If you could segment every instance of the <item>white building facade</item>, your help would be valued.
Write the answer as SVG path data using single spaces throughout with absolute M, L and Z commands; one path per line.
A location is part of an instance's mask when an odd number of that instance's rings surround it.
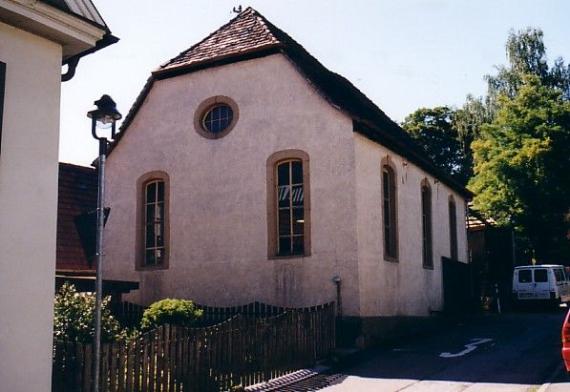
M 0 246 L 2 250 L 0 262 L 0 351 L 4 359 L 0 364 L 0 390 L 13 392 L 51 391 L 53 308 L 55 272 L 58 157 L 60 101 L 60 88 L 62 76 L 62 63 L 71 62 L 72 73 L 79 57 L 115 41 L 89 1 L 67 1 L 36 2 L 13 0 L 0 0 Z M 77 9 L 79 3 L 85 8 L 84 12 Z
M 212 35 L 154 72 L 124 123 L 120 140 L 115 144 L 107 162 L 107 199 L 111 212 L 106 229 L 104 278 L 140 281 L 140 289 L 126 299 L 146 305 L 165 297 L 188 298 L 208 306 L 232 306 L 257 301 L 290 307 L 308 306 L 341 299 L 343 315 L 357 317 L 426 316 L 443 306 L 441 256 L 449 257 L 466 264 L 465 200 L 470 193 L 435 170 L 402 130 L 345 79 L 328 71 L 296 43 L 250 8 Z M 337 297 L 337 283 L 340 277 L 341 298 Z

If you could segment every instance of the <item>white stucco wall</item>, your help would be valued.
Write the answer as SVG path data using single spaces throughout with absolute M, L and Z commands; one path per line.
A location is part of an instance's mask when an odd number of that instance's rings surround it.
M 361 288 L 361 311 L 363 316 L 428 315 L 430 310 L 441 310 L 443 304 L 441 256 L 450 257 L 450 243 L 448 202 L 450 194 L 455 198 L 457 218 L 458 260 L 467 262 L 467 246 L 465 224 L 465 209 L 464 198 L 419 168 L 388 149 L 355 132 L 356 184 L 358 215 L 359 272 Z M 399 262 L 385 261 L 383 256 L 381 163 L 388 155 L 396 171 L 399 256 Z M 429 182 L 432 194 L 432 206 L 433 258 L 434 269 L 424 269 L 422 264 L 421 182 L 426 177 Z
M 156 82 L 126 134 L 107 161 L 107 197 L 112 211 L 106 227 L 106 249 L 105 278 L 139 280 L 141 289 L 131 294 L 129 300 L 146 304 L 165 297 L 190 298 L 200 303 L 215 306 L 239 305 L 255 300 L 290 306 L 311 305 L 337 299 L 331 277 L 338 275 L 342 278 L 343 314 L 358 316 L 421 316 L 442 308 L 442 283 L 441 256 L 450 256 L 448 202 L 451 193 L 456 200 L 459 260 L 467 261 L 463 198 L 425 172 L 384 147 L 354 132 L 350 118 L 335 109 L 316 92 L 284 56 L 272 56 L 204 70 Z M 272 153 L 287 149 L 301 149 L 310 155 L 311 221 L 312 253 L 310 257 L 291 259 L 267 259 L 266 160 Z M 165 171 L 170 177 L 170 264 L 167 270 L 135 271 L 137 195 L 137 179 L 152 171 Z M 385 262 L 383 256 L 380 161 L 389 155 L 396 169 L 398 186 L 399 263 Z M 203 138 L 194 129 L 194 116 L 198 104 L 215 95 L 230 96 L 239 105 L 239 121 L 227 136 L 214 140 Z M 420 183 L 426 177 L 432 190 L 433 216 L 433 271 L 422 267 Z
M 61 46 L 0 22 L 0 61 L 6 63 L 6 80 L 0 165 L 0 293 L 0 390 L 14 392 L 51 391 L 51 363 L 53 302 L 55 267 L 59 113 L 61 58 Z
M 354 158 L 352 121 L 321 98 L 283 55 L 272 55 L 267 57 L 204 70 L 156 82 L 145 102 L 118 146 L 109 156 L 107 170 L 107 198 L 111 211 L 105 233 L 105 278 L 140 280 L 141 290 L 132 294 L 128 299 L 147 304 L 167 296 L 190 298 L 200 303 L 217 306 L 239 305 L 256 300 L 280 305 L 297 306 L 313 305 L 336 299 L 335 285 L 330 281 L 334 275 L 342 275 L 344 310 L 346 314 L 359 315 Z M 311 228 L 311 257 L 290 259 L 267 259 L 267 228 L 266 161 L 275 151 L 300 148 L 310 156 Z M 170 268 L 158 271 L 135 271 L 135 259 L 137 179 L 146 173 L 158 170 L 168 172 L 170 179 Z M 216 95 L 230 96 L 239 105 L 239 120 L 228 136 L 215 140 L 205 139 L 194 130 L 194 111 L 203 100 Z

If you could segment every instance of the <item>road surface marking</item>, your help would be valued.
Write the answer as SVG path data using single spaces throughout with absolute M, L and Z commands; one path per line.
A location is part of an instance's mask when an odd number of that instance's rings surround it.
M 545 381 L 537 391 L 538 392 L 546 392 L 550 387 L 555 378 L 557 377 L 559 373 L 563 371 L 563 365 L 561 362 L 552 373 Z
M 440 354 L 439 356 L 443 358 L 450 358 L 459 357 L 467 354 L 477 349 L 477 346 L 486 343 L 490 342 L 494 339 L 486 338 L 474 338 L 476 339 L 471 339 L 471 343 L 469 343 L 464 346 L 465 348 L 466 349 L 457 353 L 453 353 L 445 352 Z

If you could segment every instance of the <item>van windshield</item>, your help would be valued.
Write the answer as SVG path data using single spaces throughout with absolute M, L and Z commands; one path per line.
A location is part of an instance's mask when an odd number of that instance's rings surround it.
M 527 269 L 523 270 L 519 270 L 518 277 L 519 283 L 528 283 L 532 282 L 531 271 Z
M 546 282 L 548 281 L 547 274 L 547 270 L 545 269 L 535 269 L 534 272 L 534 281 L 535 283 L 540 282 Z

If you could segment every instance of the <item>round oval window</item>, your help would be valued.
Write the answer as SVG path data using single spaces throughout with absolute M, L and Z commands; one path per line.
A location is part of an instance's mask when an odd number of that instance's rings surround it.
M 219 104 L 210 108 L 206 113 L 203 118 L 202 123 L 204 130 L 205 130 L 215 135 L 219 134 L 223 132 L 229 127 L 232 122 L 233 118 L 233 110 L 229 105 L 225 104 Z

